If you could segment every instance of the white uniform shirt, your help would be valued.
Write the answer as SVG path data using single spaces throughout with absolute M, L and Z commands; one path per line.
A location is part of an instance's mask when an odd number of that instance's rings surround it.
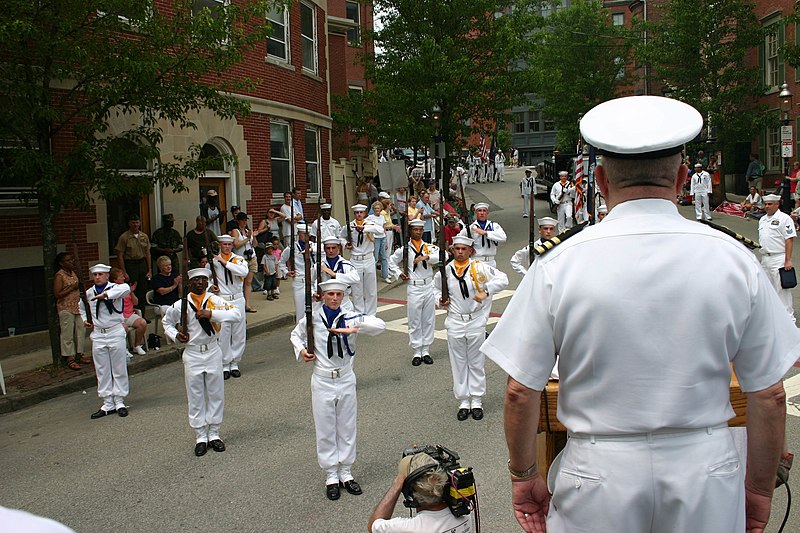
M 433 266 L 439 264 L 439 247 L 422 241 L 421 250 L 418 250 L 410 240 L 408 245 L 408 275 L 411 280 L 418 280 L 431 279 L 434 274 Z M 396 250 L 389 258 L 389 269 L 392 274 L 399 277 L 403 272 L 402 265 L 404 251 L 402 247 Z M 418 255 L 418 253 L 424 256 L 429 256 L 430 259 L 418 263 L 414 266 L 414 260 Z
M 218 287 L 221 295 L 232 295 L 241 294 L 243 290 L 244 278 L 248 275 L 249 271 L 248 265 L 242 257 L 232 253 L 224 266 L 214 258 L 213 263 L 216 275 Z
M 529 246 L 526 246 L 515 252 L 510 261 L 513 270 L 517 272 L 522 276 L 526 274 L 530 264 Z M 534 242 L 534 246 L 538 246 L 542 244 L 542 239 L 538 239 Z
M 532 173 L 532 176 L 527 176 L 523 177 L 520 183 L 520 191 L 522 195 L 528 196 L 535 193 L 535 178 Z
M 283 237 L 291 236 L 292 232 L 292 225 L 297 222 L 292 219 L 292 206 L 284 203 L 280 206 L 279 211 L 283 214 L 285 218 L 281 224 L 281 233 Z M 294 214 L 295 218 L 299 213 L 295 210 Z M 295 236 L 297 234 L 295 230 Z
M 205 345 L 217 340 L 217 334 L 219 330 L 219 325 L 223 322 L 238 322 L 244 318 L 240 310 L 213 294 L 206 292 L 203 297 L 200 309 L 207 309 L 212 311 L 211 323 L 216 333 L 209 335 L 202 327 L 191 305 L 187 305 L 187 325 L 189 340 L 186 344 L 178 343 L 177 339 L 178 331 L 177 326 L 181 321 L 181 314 L 182 298 L 169 307 L 162 321 L 166 336 L 173 342 L 185 346 L 196 346 Z M 187 295 L 189 304 L 195 305 L 192 297 Z
M 712 191 L 712 186 L 711 177 L 709 173 L 705 171 L 698 172 L 695 172 L 691 177 L 690 195 L 708 193 L 709 195 Z
M 491 296 L 495 295 L 508 286 L 508 278 L 506 274 L 480 261 L 470 259 L 470 264 L 464 272 L 463 277 L 467 287 L 467 298 L 463 296 L 459 282 L 454 274 L 455 266 L 452 261 L 446 268 L 450 303 L 448 307 L 448 313 L 476 316 L 491 306 L 491 297 L 480 302 L 474 301 L 474 296 L 479 292 L 479 288 Z M 437 304 L 441 297 L 441 272 L 437 270 L 434 277 L 434 285 Z
M 293 245 L 295 253 L 294 263 L 295 261 L 295 273 L 294 282 L 305 282 L 305 256 L 297 241 Z M 282 251 L 278 266 L 278 271 L 281 278 L 286 278 L 287 274 L 291 269 L 289 263 L 291 247 L 287 247 Z M 310 253 L 311 257 L 311 275 L 312 279 L 316 279 L 316 249 L 312 242 Z
M 327 220 L 323 218 L 319 218 L 315 221 L 312 224 L 309 228 L 309 232 L 311 236 L 317 237 L 317 229 L 320 222 L 321 224 L 322 239 L 332 236 L 339 236 L 342 226 L 335 218 L 332 217 Z
M 480 349 L 520 383 L 536 390 L 543 390 L 558 353 L 561 385 L 557 418 L 572 432 L 607 434 L 650 432 L 665 428 L 697 429 L 723 424 L 734 415 L 729 402 L 730 362 L 734 365 L 743 392 L 759 391 L 779 382 L 800 354 L 800 335 L 755 256 L 740 243 L 714 229 L 684 219 L 671 201 L 655 199 L 627 201 L 614 207 L 602 223 L 586 229 L 535 260 L 489 338 Z
M 336 273 L 335 279 L 347 284 L 349 286 L 360 281 L 360 277 L 358 272 L 352 264 L 341 256 L 337 256 L 332 268 L 327 260 L 327 257 L 323 257 L 323 266 L 326 266 Z M 323 270 L 321 277 L 323 282 L 333 278 Z M 316 274 L 313 281 L 313 291 L 318 292 Z
M 785 253 L 785 244 L 787 239 L 795 237 L 797 235 L 793 221 L 790 216 L 779 210 L 773 216 L 765 215 L 759 219 L 759 243 L 761 246 L 761 251 L 772 254 L 776 254 Z
M 385 235 L 381 216 L 381 224 L 376 224 L 374 220 L 365 219 L 363 232 L 359 233 L 356 229 L 357 223 L 355 220 L 351 221 L 349 228 L 352 240 L 352 255 L 365 255 L 372 254 L 374 249 L 374 239 L 384 237 Z M 348 226 L 343 226 L 341 231 L 340 238 L 347 239 Z
M 563 184 L 559 181 L 551 187 L 550 198 L 552 203 L 558 205 L 567 203 L 571 204 L 575 196 L 575 189 L 568 181 Z
M 495 156 L 495 166 L 499 168 L 500 167 L 504 166 L 506 159 L 505 155 L 502 153 L 497 153 Z
M 455 518 L 449 508 L 436 511 L 421 510 L 412 518 L 396 517 L 389 520 L 378 519 L 373 522 L 372 533 L 472 533 L 472 515 L 467 515 Z
M 116 284 L 109 281 L 102 291 L 98 291 L 96 284 L 86 290 L 86 295 L 91 311 L 95 329 L 109 329 L 123 323 L 124 319 L 123 314 L 123 299 L 131 292 L 129 284 Z M 79 304 L 79 311 L 83 322 L 87 320 L 84 303 L 81 301 Z M 103 292 L 107 294 L 106 300 L 93 300 L 91 299 Z M 113 307 L 113 311 L 109 310 L 109 306 Z
M 500 224 L 487 219 L 484 229 L 489 232 L 485 235 L 480 235 L 473 229 L 480 228 L 480 224 L 478 220 L 474 220 L 470 225 L 470 234 L 468 235 L 466 228 L 462 228 L 458 235 L 460 236 L 470 236 L 473 240 L 474 256 L 494 256 L 497 252 L 497 246 L 501 243 L 506 242 L 507 236 Z

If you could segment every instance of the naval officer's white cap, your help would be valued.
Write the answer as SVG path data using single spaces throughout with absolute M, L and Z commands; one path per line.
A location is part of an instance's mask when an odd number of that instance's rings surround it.
M 367 206 L 366 206 L 362 204 L 356 204 L 351 207 L 352 210 L 356 212 L 361 211 L 366 211 L 368 210 Z
M 341 239 L 333 235 L 330 235 L 326 237 L 322 240 L 323 245 L 324 244 L 334 244 L 341 245 Z
M 91 274 L 98 273 L 109 273 L 112 267 L 111 266 L 100 263 L 93 266 L 89 269 Z
M 325 203 L 320 206 L 320 209 L 332 209 L 332 205 L 329 203 Z
M 608 210 L 606 205 L 605 204 L 598 206 L 597 211 L 599 213 L 608 213 Z
M 484 209 L 489 209 L 489 204 L 485 202 L 479 202 L 474 205 L 474 208 L 475 210 L 483 208 Z
M 607 101 L 598 105 L 592 109 L 580 120 L 580 131 L 586 142 L 596 147 L 602 154 L 613 158 L 628 159 L 652 159 L 676 154 L 680 152 L 684 144 L 694 139 L 702 129 L 703 119 L 701 115 L 694 107 L 674 99 L 656 96 L 630 96 Z
M 425 225 L 425 221 L 417 219 L 410 221 L 408 226 L 413 227 L 424 227 Z
M 306 233 L 308 228 L 307 229 L 307 225 L 302 223 L 298 223 L 296 227 L 296 231 Z
M 209 270 L 205 268 L 197 268 L 189 270 L 188 275 L 189 279 L 200 277 L 204 277 L 208 278 L 210 274 Z
M 222 234 L 217 237 L 218 242 L 223 243 L 233 243 L 235 239 L 231 236 L 227 234 Z
M 319 284 L 319 288 L 321 292 L 334 291 L 341 291 L 343 292 L 347 289 L 348 285 L 347 283 L 333 279 L 326 281 Z
M 781 198 L 779 195 L 775 194 L 770 194 L 763 196 L 763 201 L 768 202 L 780 202 Z
M 473 239 L 470 238 L 465 236 L 456 236 L 454 237 L 453 238 L 453 245 L 460 244 L 462 245 L 473 246 Z
M 554 226 L 554 228 L 557 224 L 557 220 L 551 217 L 541 217 L 543 218 L 539 218 L 537 222 L 540 227 L 543 226 Z

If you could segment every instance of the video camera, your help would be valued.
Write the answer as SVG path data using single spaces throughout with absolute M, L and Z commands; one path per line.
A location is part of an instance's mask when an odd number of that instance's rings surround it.
M 448 475 L 448 481 L 444 488 L 442 496 L 444 501 L 454 516 L 459 517 L 469 514 L 473 509 L 477 509 L 477 495 L 472 467 L 464 468 L 459 463 L 459 454 L 441 445 L 432 446 L 427 445 L 422 447 L 414 446 L 403 451 L 403 457 L 421 453 L 425 453 L 435 460 L 437 464 L 430 464 L 412 471 L 405 480 L 402 489 L 404 500 L 403 505 L 408 508 L 416 508 L 420 506 L 413 494 L 413 484 L 422 477 L 440 468 Z

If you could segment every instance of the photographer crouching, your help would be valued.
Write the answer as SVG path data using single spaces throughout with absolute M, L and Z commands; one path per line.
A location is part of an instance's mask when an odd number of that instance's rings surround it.
M 442 446 L 427 446 L 407 449 L 403 453 L 403 457 L 398 466 L 398 473 L 388 491 L 376 507 L 368 522 L 368 530 L 372 533 L 474 533 L 480 533 L 478 501 L 472 469 L 458 465 L 459 455 Z M 417 510 L 415 517 L 400 517 L 391 518 L 397 499 L 402 496 L 405 507 Z M 475 513 L 475 530 L 472 526 L 471 510 Z

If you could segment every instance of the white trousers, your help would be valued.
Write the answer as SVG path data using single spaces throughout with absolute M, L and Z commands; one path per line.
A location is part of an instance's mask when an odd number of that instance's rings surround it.
M 697 220 L 704 219 L 711 220 L 710 210 L 709 205 L 709 200 L 708 193 L 696 193 L 694 196 L 694 202 L 696 218 Z
M 433 344 L 435 331 L 435 298 L 432 281 L 425 285 L 407 285 L 407 302 L 409 345 L 414 351 L 414 357 L 429 353 L 429 347 Z
M 358 261 L 351 260 L 351 262 L 359 274 L 360 281 L 351 285 L 351 297 L 355 311 L 359 313 L 370 315 L 375 315 L 377 311 L 377 277 L 374 258 L 370 252 L 366 259 Z
M 356 379 L 353 371 L 339 378 L 331 378 L 313 374 L 311 382 L 312 400 L 312 410 L 315 424 L 318 464 L 326 473 L 326 484 L 352 480 L 350 469 L 356 458 L 356 424 L 357 412 Z
M 103 408 L 107 411 L 124 407 L 124 399 L 129 393 L 129 384 L 127 368 L 127 352 L 125 330 L 121 324 L 105 334 L 95 330 L 91 333 L 93 362 L 95 367 L 98 385 L 97 390 L 98 396 L 104 400 Z
M 220 425 L 223 419 L 224 403 L 224 388 L 222 354 L 217 339 L 213 339 L 207 351 L 201 352 L 199 347 L 187 346 L 182 356 L 188 403 L 188 414 L 190 426 L 196 430 L 212 425 Z
M 785 254 L 777 254 L 768 256 L 761 255 L 761 263 L 769 278 L 781 302 L 782 302 L 793 321 L 795 321 L 792 292 L 792 289 L 782 289 L 778 269 L 783 267 L 785 263 Z
M 220 339 L 220 347 L 223 357 L 223 365 L 227 365 L 232 369 L 238 369 L 238 364 L 241 360 L 243 355 L 246 343 L 246 306 L 244 297 L 235 299 L 231 302 L 226 300 L 240 310 L 242 316 L 242 320 L 235 322 L 226 322 L 222 323 L 221 328 L 218 334 Z
M 448 315 L 445 322 L 453 382 L 453 389 L 455 398 L 460 401 L 460 408 L 475 408 L 482 407 L 482 399 L 486 391 L 486 381 L 484 365 L 485 355 L 479 350 L 485 339 L 485 330 L 486 320 L 483 314 L 478 313 L 477 318 L 467 321 Z
M 500 179 L 498 180 L 504 181 L 504 164 L 499 164 L 501 165 L 496 165 L 495 170 L 495 179 Z
M 690 432 L 622 438 L 607 441 L 598 436 L 594 442 L 587 436 L 571 437 L 548 474 L 548 485 L 553 494 L 547 521 L 547 532 L 552 533 L 610 532 L 665 533 L 744 532 L 744 465 L 740 460 L 729 429 L 725 428 Z
M 573 204 L 570 202 L 558 204 L 557 213 L 557 228 L 559 233 L 573 226 L 573 220 L 572 218 Z
M 522 212 L 523 216 L 527 216 L 526 217 L 530 215 L 529 211 L 530 203 L 530 194 L 523 194 L 523 207 Z
M 299 322 L 305 315 L 305 282 L 303 279 L 302 283 L 292 282 L 292 290 L 296 316 L 296 321 Z
M 393 243 L 394 231 L 391 229 L 386 229 L 385 237 L 385 241 L 386 257 L 388 262 L 388 257 L 392 255 L 393 251 Z

